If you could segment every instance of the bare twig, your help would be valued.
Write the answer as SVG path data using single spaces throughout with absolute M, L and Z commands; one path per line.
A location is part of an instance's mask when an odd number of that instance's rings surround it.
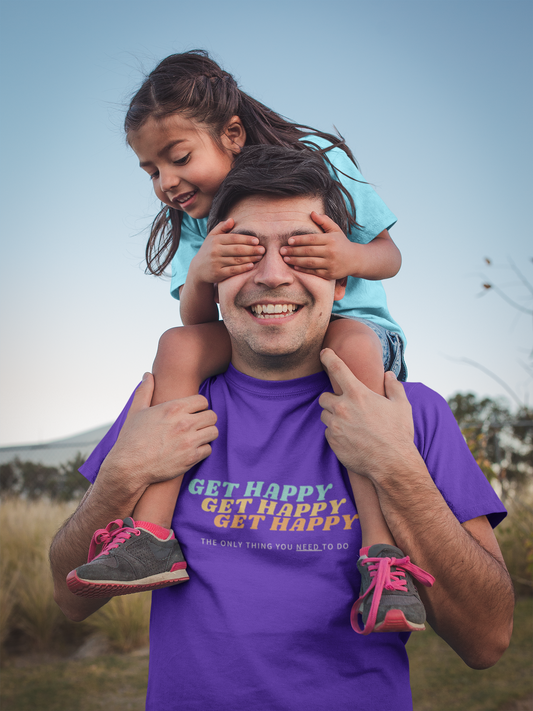
M 511 258 L 509 258 L 509 262 L 513 270 L 517 275 L 525 286 L 531 293 L 533 296 L 533 287 L 526 278 L 520 271 L 516 266 Z
M 500 297 L 508 303 L 514 308 L 529 315 L 533 315 L 533 310 L 525 307 L 517 303 L 513 300 L 503 291 L 500 288 L 489 282 L 483 284 L 484 290 L 492 290 L 496 292 Z M 485 291 L 481 294 L 486 293 Z
M 482 371 L 503 387 L 513 400 L 517 403 L 519 407 L 523 407 L 524 404 L 510 386 L 497 375 L 481 364 L 476 361 L 463 357 L 459 358 L 448 356 L 444 356 L 449 360 L 457 362 L 462 362 L 470 365 Z

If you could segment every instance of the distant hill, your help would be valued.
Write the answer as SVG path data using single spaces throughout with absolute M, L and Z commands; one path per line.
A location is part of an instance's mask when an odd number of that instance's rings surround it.
M 0 465 L 11 461 L 17 457 L 22 461 L 29 461 L 43 464 L 47 466 L 57 466 L 73 459 L 79 452 L 85 458 L 90 454 L 96 445 L 103 437 L 112 425 L 109 424 L 63 439 L 42 443 L 23 445 L 16 445 L 4 447 L 0 447 Z

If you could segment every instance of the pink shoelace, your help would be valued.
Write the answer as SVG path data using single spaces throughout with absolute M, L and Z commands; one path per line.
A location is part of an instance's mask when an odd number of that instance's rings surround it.
M 387 557 L 383 558 L 366 558 L 359 563 L 368 566 L 371 579 L 371 583 L 365 593 L 354 603 L 351 613 L 351 624 L 355 632 L 366 635 L 372 632 L 376 622 L 377 614 L 383 590 L 407 592 L 406 572 L 410 573 L 414 578 L 427 587 L 431 587 L 435 583 L 435 578 L 419 567 L 411 563 L 408 555 L 401 559 Z M 374 593 L 366 625 L 364 631 L 360 629 L 357 617 L 361 603 L 373 589 Z M 393 565 L 397 570 L 392 570 Z
M 140 535 L 140 530 L 133 528 L 123 526 L 123 520 L 118 519 L 108 524 L 105 529 L 98 529 L 93 535 L 89 549 L 88 562 L 89 562 L 102 555 L 108 555 L 111 550 L 118 547 L 122 543 L 133 535 Z M 96 548 L 100 545 L 104 546 L 98 555 L 95 555 Z

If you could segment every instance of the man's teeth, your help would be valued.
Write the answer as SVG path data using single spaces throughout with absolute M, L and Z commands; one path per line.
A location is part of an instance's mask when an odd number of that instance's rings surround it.
M 252 311 L 258 318 L 282 318 L 293 313 L 298 309 L 298 305 L 294 304 L 258 304 L 250 306 Z

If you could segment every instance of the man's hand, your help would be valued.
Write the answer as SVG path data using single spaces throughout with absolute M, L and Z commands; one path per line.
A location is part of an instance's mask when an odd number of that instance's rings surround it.
M 347 469 L 372 478 L 374 474 L 391 470 L 398 461 L 398 457 L 419 456 L 413 442 L 414 430 L 411 408 L 403 387 L 391 372 L 385 374 L 385 397 L 376 394 L 359 381 L 340 358 L 330 349 L 324 349 L 321 354 L 321 361 L 326 370 L 339 384 L 343 394 L 323 393 L 318 401 L 323 410 L 321 418 L 327 427 L 326 438 L 337 457 Z
M 208 402 L 205 397 L 198 395 L 171 401 L 150 407 L 154 386 L 154 378 L 147 372 L 136 392 L 126 420 L 115 444 L 102 465 L 99 476 L 100 481 L 119 478 L 137 488 L 145 487 L 151 484 L 180 476 L 211 453 L 210 443 L 219 436 L 216 426 L 217 416 L 212 410 L 208 410 Z
M 203 283 L 216 284 L 232 276 L 246 272 L 253 268 L 253 264 L 262 258 L 265 248 L 259 244 L 258 238 L 247 235 L 234 234 L 230 232 L 234 225 L 234 220 L 230 218 L 220 223 L 208 234 L 196 256 L 191 264 L 195 279 Z
M 337 225 L 327 215 L 320 215 L 314 211 L 310 214 L 312 219 L 324 232 L 321 234 L 315 234 L 301 235 L 290 237 L 288 241 L 288 246 L 284 246 L 279 250 L 285 262 L 290 265 L 297 271 L 321 277 L 327 280 L 335 280 L 344 278 L 352 274 L 356 271 L 354 263 L 354 253 L 362 245 L 357 245 L 351 242 Z
M 70 571 L 85 562 L 94 531 L 107 525 L 111 520 L 130 516 L 143 492 L 149 484 L 178 477 L 212 453 L 210 444 L 218 435 L 215 412 L 207 409 L 208 401 L 199 395 L 172 401 L 150 407 L 154 388 L 154 378 L 147 372 L 136 392 L 126 420 L 115 444 L 102 464 L 96 481 L 90 488 L 75 513 L 65 523 L 53 540 L 50 553 L 55 590 L 55 599 L 68 618 L 78 621 L 83 620 L 104 604 L 107 600 L 86 598 L 74 595 L 67 587 L 65 578 Z
M 461 525 L 437 488 L 413 442 L 414 431 L 411 409 L 403 387 L 390 372 L 385 374 L 385 397 L 375 394 L 359 382 L 343 362 L 329 348 L 321 352 L 322 364 L 343 390 L 341 395 L 322 394 L 318 403 L 323 407 L 322 420 L 327 426 L 326 435 L 328 442 L 341 462 L 350 470 L 369 477 L 375 486 L 383 516 L 397 544 L 415 563 L 435 576 L 437 582 L 431 590 L 419 589 L 431 626 L 473 668 L 486 668 L 495 663 L 509 643 L 512 626 L 513 595 L 512 586 L 491 527 L 484 515 Z

